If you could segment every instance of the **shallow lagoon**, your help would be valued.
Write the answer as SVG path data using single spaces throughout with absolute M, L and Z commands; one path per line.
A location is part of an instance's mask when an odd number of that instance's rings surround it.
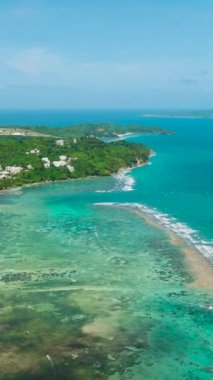
M 152 165 L 136 169 L 126 181 L 124 177 L 87 180 L 45 185 L 0 194 L 0 297 L 0 325 L 1 331 L 0 380 L 49 379 L 96 380 L 171 380 L 212 380 L 213 354 L 212 350 L 213 334 L 212 327 L 213 311 L 207 308 L 213 304 L 212 289 L 195 287 L 193 274 L 188 272 L 181 245 L 173 244 L 167 231 L 145 222 L 144 215 L 133 213 L 131 207 L 102 207 L 94 204 L 104 202 L 141 203 L 157 210 L 196 230 L 202 244 L 212 244 L 212 209 L 213 201 L 212 162 L 213 124 L 209 119 L 143 118 L 141 111 L 114 111 L 98 112 L 56 113 L 44 112 L 1 115 L 1 123 L 8 124 L 18 123 L 56 125 L 64 125 L 86 121 L 131 124 L 158 125 L 175 131 L 176 135 L 132 137 L 128 140 L 146 143 L 157 152 Z M 120 191 L 133 185 L 134 191 Z
M 180 248 L 172 243 L 167 233 L 145 222 L 143 218 L 127 209 L 115 207 L 101 207 L 95 203 L 122 199 L 122 192 L 100 193 L 95 191 L 112 188 L 117 180 L 113 178 L 105 178 L 44 185 L 11 191 L 0 196 L 0 251 L 1 307 L 0 311 L 1 343 L 0 380 L 53 379 L 91 380 L 96 379 L 118 380 L 167 379 L 178 379 L 208 380 L 212 378 L 213 365 L 212 344 L 212 328 L 213 312 L 207 308 L 213 302 L 210 290 L 193 288 L 189 286 L 194 280 L 192 274 L 188 273 L 184 265 L 184 255 Z

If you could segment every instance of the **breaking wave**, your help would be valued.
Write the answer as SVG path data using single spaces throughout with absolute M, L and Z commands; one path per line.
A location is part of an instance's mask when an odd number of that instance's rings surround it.
M 112 189 L 108 190 L 98 190 L 95 192 L 103 193 L 107 193 L 119 191 L 132 191 L 134 190 L 135 180 L 130 174 L 130 173 L 132 169 L 122 169 L 117 173 L 112 176 L 116 179 L 116 181 L 115 185 Z
M 162 213 L 155 209 L 150 208 L 144 205 L 137 203 L 111 203 L 97 203 L 94 205 L 101 206 L 108 206 L 123 207 L 127 208 L 134 209 L 150 216 L 154 221 L 168 230 L 174 233 L 181 238 L 187 243 L 194 246 L 199 252 L 211 262 L 213 263 L 213 241 L 203 240 L 198 236 L 198 231 L 194 230 L 188 226 L 184 223 L 180 222 L 175 218 L 168 215 L 169 214 Z

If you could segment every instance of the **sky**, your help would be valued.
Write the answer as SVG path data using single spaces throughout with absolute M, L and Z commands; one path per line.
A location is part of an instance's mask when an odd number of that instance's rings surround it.
M 213 0 L 0 0 L 0 109 L 132 109 L 136 108 L 147 109 L 198 109 L 213 108 Z

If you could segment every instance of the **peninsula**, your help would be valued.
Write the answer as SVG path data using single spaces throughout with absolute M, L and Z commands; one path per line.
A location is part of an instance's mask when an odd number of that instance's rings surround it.
M 4 127 L 0 128 L 0 190 L 23 185 L 42 182 L 80 178 L 91 176 L 107 176 L 118 171 L 120 168 L 137 166 L 147 162 L 151 152 L 149 148 L 141 144 L 136 144 L 125 141 L 119 141 L 122 136 L 137 134 L 150 133 L 167 134 L 171 133 L 157 127 L 127 126 L 115 126 L 107 124 L 83 124 L 78 126 L 63 127 Z M 103 138 L 110 138 L 114 140 L 108 143 Z

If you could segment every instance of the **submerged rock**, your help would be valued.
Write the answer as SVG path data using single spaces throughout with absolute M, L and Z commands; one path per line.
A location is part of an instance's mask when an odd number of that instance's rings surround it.
M 213 374 L 213 366 L 209 366 L 211 367 L 203 367 L 202 370 L 208 373 Z

